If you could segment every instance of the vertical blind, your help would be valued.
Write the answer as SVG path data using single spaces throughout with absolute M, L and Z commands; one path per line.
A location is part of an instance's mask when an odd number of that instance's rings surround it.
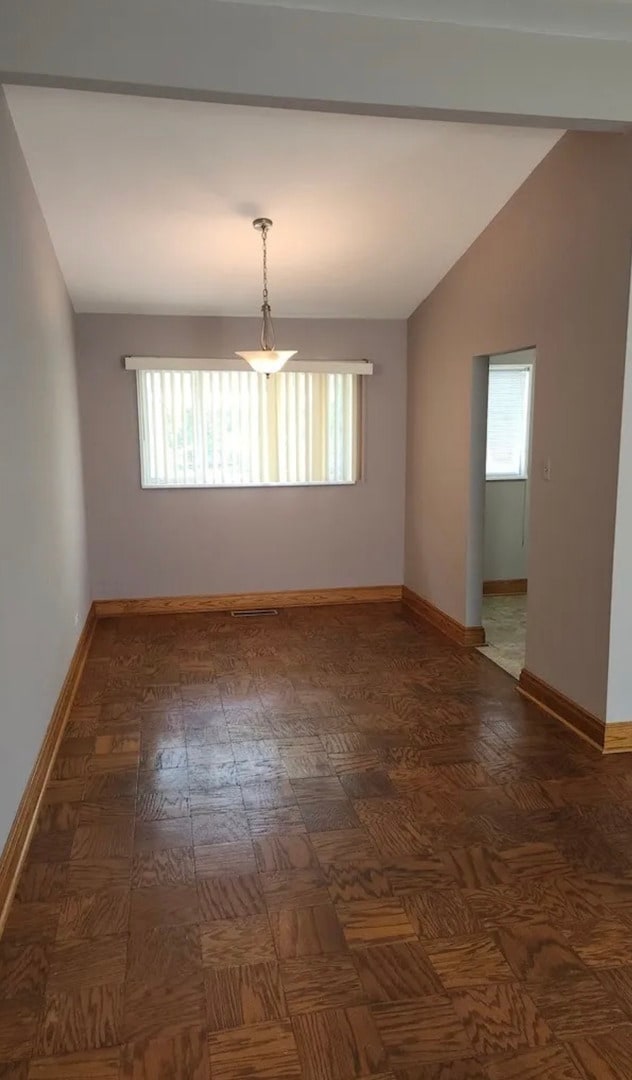
M 358 477 L 359 449 L 359 376 L 345 373 L 281 372 L 268 379 L 253 372 L 137 370 L 142 487 L 191 487 L 281 484 L 354 483 Z
M 528 464 L 531 367 L 492 366 L 489 371 L 486 478 L 522 479 L 527 477 Z

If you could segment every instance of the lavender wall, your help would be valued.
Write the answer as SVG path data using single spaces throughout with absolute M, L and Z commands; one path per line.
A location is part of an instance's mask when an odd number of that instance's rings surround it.
M 566 134 L 409 321 L 406 584 L 455 618 L 466 623 L 472 545 L 477 542 L 471 467 L 472 376 L 474 357 L 536 346 L 537 356 L 534 396 L 530 508 L 527 668 L 590 711 L 605 718 L 615 512 L 632 234 L 632 135 Z M 552 479 L 543 479 L 545 459 L 551 459 Z
M 2 698 L 0 713 L 0 851 L 12 822 L 21 796 L 39 750 L 87 612 L 88 594 L 85 530 L 74 353 L 72 309 L 4 97 L 0 89 L 0 435 L 0 683 Z
M 367 379 L 366 478 L 353 487 L 171 490 L 142 490 L 140 486 L 135 377 L 120 367 L 124 354 L 179 356 L 227 356 L 257 339 L 258 319 L 108 315 L 79 315 L 76 321 L 78 366 L 92 590 L 96 598 L 225 593 L 325 587 L 400 584 L 403 578 L 405 451 L 406 323 L 397 321 L 278 320 L 277 339 L 296 347 L 304 358 L 368 358 L 375 362 L 376 373 Z

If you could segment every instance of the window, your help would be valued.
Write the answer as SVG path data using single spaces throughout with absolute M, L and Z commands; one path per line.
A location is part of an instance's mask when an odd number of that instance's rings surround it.
M 488 407 L 487 422 L 487 447 L 486 470 L 487 479 L 526 479 L 528 470 L 530 410 L 531 366 L 491 365 L 489 369 Z
M 253 372 L 240 370 L 137 370 L 142 486 L 146 488 L 318 484 L 350 484 L 357 481 L 359 465 L 359 376 L 351 373 L 325 373 L 318 371 L 285 371 L 267 379 Z

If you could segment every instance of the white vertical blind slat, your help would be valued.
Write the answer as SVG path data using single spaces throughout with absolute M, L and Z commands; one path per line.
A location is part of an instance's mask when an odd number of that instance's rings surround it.
M 525 477 L 527 472 L 529 406 L 531 369 L 527 367 L 500 367 L 491 365 L 489 372 L 487 430 L 487 475 L 494 477 L 518 478 Z
M 358 477 L 358 375 L 305 372 L 280 373 L 268 380 L 254 373 L 231 371 L 137 371 L 142 483 L 145 487 L 194 486 L 234 486 L 282 483 L 354 483 Z

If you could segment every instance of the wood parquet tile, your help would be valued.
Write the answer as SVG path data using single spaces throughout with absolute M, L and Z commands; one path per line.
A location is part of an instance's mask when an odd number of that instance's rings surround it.
M 35 1044 L 40 1010 L 38 1002 L 18 998 L 0 1001 L 0 1060 L 11 1061 L 30 1056 Z
M 316 956 L 346 951 L 346 944 L 341 924 L 337 917 L 335 908 L 330 903 L 308 908 L 298 908 L 270 913 L 270 920 L 277 953 L 281 959 L 300 958 L 310 956 Z
M 238 918 L 267 913 L 266 903 L 259 874 L 253 873 L 233 876 L 224 876 L 216 878 L 205 878 L 198 883 L 199 915 L 194 921 L 208 921 Z
M 631 927 L 622 921 L 614 919 L 600 920 L 575 930 L 568 935 L 569 944 L 587 966 L 593 968 L 604 967 L 608 968 L 626 964 L 632 931 Z
M 52 1057 L 38 1057 L 31 1061 L 27 1080 L 119 1080 L 120 1060 L 121 1056 L 119 1048 L 108 1048 L 101 1050 L 75 1053 Z
M 265 902 L 268 911 L 282 911 L 288 909 L 305 907 L 309 908 L 321 906 L 329 901 L 329 894 L 324 876 L 320 870 L 309 869 L 307 870 L 284 870 L 267 872 L 260 875 Z
M 463 892 L 456 889 L 435 889 L 430 887 L 421 892 L 404 894 L 402 898 L 404 907 L 418 934 L 421 939 L 430 939 L 456 937 L 469 934 L 475 934 L 483 929 L 483 923 Z
M 181 847 L 189 848 L 193 845 L 191 817 L 186 817 L 154 821 L 137 820 L 134 835 L 134 852 L 140 852 L 158 851 L 163 849 Z
M 281 969 L 282 980 L 289 1012 L 293 1015 L 364 1003 L 367 998 L 352 959 L 344 954 L 332 954 L 325 956 L 313 956 L 306 959 L 287 960 L 282 962 Z
M 387 897 L 378 899 L 362 900 L 337 905 L 336 910 L 347 943 L 352 947 L 357 947 L 386 944 L 392 941 L 407 941 L 416 940 L 416 934 L 402 904 L 397 898 Z
M 256 872 L 257 866 L 254 849 L 251 839 L 226 844 L 214 845 L 199 845 L 194 848 L 194 866 L 198 878 L 227 876 Z
M 472 1057 L 472 1048 L 467 1037 L 465 1028 L 449 998 L 436 994 L 427 995 L 415 1000 L 374 1005 L 372 1010 L 390 1062 L 395 1069 Z
M 432 966 L 446 989 L 494 983 L 514 978 L 514 974 L 493 935 L 489 934 L 479 934 L 446 940 L 437 940 L 426 943 L 425 950 Z
M 177 1035 L 183 1027 L 204 1025 L 204 985 L 202 976 L 174 975 L 167 981 L 157 981 L 148 985 L 142 980 L 129 980 L 125 987 L 122 1024 L 122 1040 L 126 1042 L 143 1039 Z
M 122 987 L 103 985 L 74 991 L 56 993 L 47 997 L 39 1027 L 37 1042 L 37 1055 L 44 1057 L 54 1056 L 120 1045 L 121 1039 Z
M 72 897 L 88 892 L 94 892 L 116 888 L 129 888 L 132 870 L 132 859 L 125 857 L 107 858 L 72 859 L 67 865 L 66 887 L 62 895 L 66 897 Z
M 307 835 L 285 835 L 257 837 L 254 842 L 254 847 L 257 867 L 261 872 L 272 871 L 315 869 L 318 865 L 318 859 L 311 839 Z
M 6 940 L 0 942 L 0 1000 L 27 998 L 36 999 L 43 996 L 48 976 L 50 946 L 38 943 L 25 944 Z
M 308 832 L 320 832 L 334 830 L 339 830 L 356 827 L 359 823 L 351 802 L 345 799 L 326 800 L 325 799 L 315 802 L 301 802 L 301 813 Z
M 40 901 L 22 902 L 16 899 L 11 906 L 4 930 L 3 941 L 14 941 L 20 944 L 54 942 L 56 936 L 60 910 L 60 901 Z
M 196 886 L 192 885 L 167 885 L 133 890 L 129 920 L 130 933 L 133 934 L 139 930 L 145 930 L 151 927 L 197 925 L 202 921 L 202 907 Z
M 501 926 L 497 935 L 502 949 L 517 977 L 530 982 L 549 981 L 568 974 L 585 971 L 585 967 L 577 952 L 570 948 L 566 935 L 552 926 L 546 921 L 524 922 Z
M 21 1061 L 7 1062 L 0 1064 L 0 1080 L 28 1080 L 29 1064 L 29 1060 L 25 1059 Z
M 66 896 L 61 905 L 57 933 L 57 941 L 61 942 L 121 934 L 126 934 L 129 918 L 130 897 L 129 888 L 124 886 L 110 889 L 104 888 L 95 892 L 88 891 Z
M 625 1012 L 628 1019 L 632 1021 L 632 966 L 623 966 L 612 969 L 599 969 L 594 972 L 601 983 L 612 995 Z
M 408 623 L 394 604 L 365 608 L 289 610 L 276 619 L 240 621 L 214 614 L 109 619 L 98 623 L 86 669 L 46 791 L 0 947 L 0 1080 L 632 1080 L 632 778 L 626 754 L 606 760 L 516 696 L 512 680 L 482 657 Z
M 364 992 L 370 1002 L 404 1001 L 444 992 L 442 984 L 423 947 L 418 941 L 411 941 L 360 949 L 354 951 L 354 960 Z
M 208 967 L 219 967 L 244 965 L 275 960 L 277 956 L 268 918 L 267 916 L 254 916 L 249 918 L 218 921 L 200 925 L 200 935 L 203 966 Z
M 615 994 L 616 980 L 612 983 L 612 990 L 609 989 L 607 980 L 600 980 L 594 973 L 573 973 L 547 983 L 529 985 L 529 992 L 540 1013 L 545 1019 L 559 1040 L 568 1041 L 582 1037 L 587 1029 L 598 1033 L 626 1023 L 629 1018 L 627 1007 L 619 1003 Z
M 99 937 L 92 940 L 84 939 L 58 943 L 51 950 L 47 991 L 51 993 L 111 984 L 121 985 L 125 979 L 127 956 L 127 938 L 124 934 L 111 937 Z
M 213 1080 L 243 1080 L 247 1077 L 253 1080 L 300 1080 L 303 1075 L 299 1061 L 295 1038 L 290 1020 L 282 1020 L 211 1034 L 208 1042 Z
M 352 864 L 360 860 L 365 860 L 370 862 L 375 859 L 380 865 L 380 859 L 378 851 L 372 840 L 363 829 L 351 829 L 314 834 L 310 834 L 310 841 L 319 862 L 323 867 Z
M 474 1058 L 467 1058 L 441 1062 L 437 1061 L 405 1069 L 398 1069 L 393 1074 L 393 1080 L 489 1080 L 489 1074 L 480 1061 Z M 390 1075 L 382 1080 L 390 1080 Z
M 391 886 L 378 861 L 334 865 L 326 867 L 326 877 L 329 888 L 329 894 L 334 904 L 388 897 L 392 894 Z
M 126 983 L 135 982 L 149 984 L 184 974 L 197 978 L 202 968 L 202 959 L 199 928 L 189 925 L 155 927 L 130 934 L 127 957 Z
M 579 1040 L 568 1044 L 570 1056 L 586 1080 L 626 1080 L 630 1073 L 630 1062 L 632 1058 L 632 1026 L 628 1025 L 614 1030 L 609 1033 Z
M 537 1047 L 553 1041 L 552 1033 L 547 1023 L 538 1012 L 535 1004 L 524 988 L 518 983 L 505 982 L 494 985 L 489 985 L 455 991 L 451 996 L 454 1007 L 476 1052 L 482 1057 L 492 1057 L 529 1047 Z
M 300 1014 L 294 1018 L 293 1025 L 305 1080 L 349 1080 L 356 1077 L 366 1077 L 380 1069 L 386 1062 L 385 1051 L 373 1017 L 368 1007 L 356 1006 L 350 1008 Z
M 171 1037 L 150 1038 L 127 1044 L 122 1050 L 120 1080 L 183 1080 L 209 1080 L 209 1070 L 206 1031 L 204 1025 L 192 1028 L 186 1028 Z
M 193 848 L 160 849 L 162 850 L 138 853 L 134 858 L 131 870 L 131 884 L 133 889 L 183 885 L 191 885 L 195 884 L 196 868 Z
M 251 1026 L 261 1022 L 284 1018 L 287 1013 L 278 964 L 269 962 L 242 966 L 209 969 L 205 974 L 207 1024 L 211 1032 Z
M 577 1070 L 567 1052 L 562 1046 L 552 1045 L 516 1055 L 506 1059 L 489 1063 L 489 1080 L 582 1080 L 581 1075 Z

